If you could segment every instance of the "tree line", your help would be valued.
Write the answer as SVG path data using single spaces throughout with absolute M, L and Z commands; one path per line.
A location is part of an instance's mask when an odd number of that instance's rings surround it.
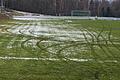
M 110 2 L 107 0 L 101 0 L 103 1 L 99 0 L 4 0 L 4 3 L 5 7 L 12 9 L 23 11 L 25 11 L 30 12 L 43 14 L 48 15 L 54 15 L 69 16 L 71 15 L 71 11 L 76 10 L 86 11 L 90 10 L 91 14 L 91 16 L 99 16 L 108 17 L 112 16 L 116 17 L 120 17 L 120 8 L 119 3 L 120 5 L 120 0 L 114 0 L 111 2 Z

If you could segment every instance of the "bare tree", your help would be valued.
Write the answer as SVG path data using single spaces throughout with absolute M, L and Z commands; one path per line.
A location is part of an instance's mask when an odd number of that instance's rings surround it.
M 105 0 L 5 0 L 6 2 L 6 4 L 5 4 L 7 8 L 9 8 L 19 10 L 31 12 L 44 14 L 51 15 L 71 15 L 71 11 L 74 10 L 89 10 L 91 11 L 91 15 L 94 16 L 112 16 L 119 17 L 120 15 L 120 8 L 119 3 L 120 5 L 120 0 L 114 0 L 111 4 L 109 1 Z
M 112 15 L 116 17 L 120 17 L 120 0 L 117 0 L 113 1 L 111 5 L 112 5 L 111 10 L 112 8 Z

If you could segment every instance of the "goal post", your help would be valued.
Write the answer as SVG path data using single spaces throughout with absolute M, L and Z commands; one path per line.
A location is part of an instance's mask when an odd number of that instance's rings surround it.
M 72 10 L 71 12 L 71 16 L 90 16 L 90 11 L 86 11 L 82 10 L 84 11 L 78 10 Z

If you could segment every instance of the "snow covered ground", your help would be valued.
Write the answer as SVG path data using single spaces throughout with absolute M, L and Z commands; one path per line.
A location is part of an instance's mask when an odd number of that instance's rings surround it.
M 93 38 L 87 33 L 89 32 L 85 31 L 87 29 L 78 29 L 65 25 L 55 25 L 47 24 L 45 25 L 44 23 L 44 27 L 41 23 L 40 25 L 39 22 L 35 23 L 33 21 L 32 25 L 31 22 L 26 25 L 23 25 L 25 24 L 15 27 L 17 26 L 14 26 L 11 28 L 7 30 L 15 34 L 20 34 L 33 36 L 37 37 L 41 36 L 52 37 L 56 40 L 67 40 L 65 41 L 69 40 L 76 41 L 82 40 L 85 41 L 85 37 L 89 38 L 89 39 Z M 35 25 L 36 24 L 38 25 Z
M 120 18 L 108 17 L 85 17 L 71 16 L 46 16 L 42 15 L 38 16 L 32 16 L 28 15 L 26 16 L 13 16 L 13 19 L 24 20 L 38 20 L 51 19 L 86 19 L 97 20 L 95 19 L 102 20 L 120 20 Z

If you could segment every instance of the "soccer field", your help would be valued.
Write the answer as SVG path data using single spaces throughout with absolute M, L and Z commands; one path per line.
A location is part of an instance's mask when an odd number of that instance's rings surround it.
M 41 20 L 4 20 L 0 21 L 0 80 L 58 80 L 111 80 L 118 80 L 120 79 L 119 74 L 120 76 L 120 21 L 104 20 L 89 20 L 71 19 L 73 20 L 67 19 L 45 19 Z

